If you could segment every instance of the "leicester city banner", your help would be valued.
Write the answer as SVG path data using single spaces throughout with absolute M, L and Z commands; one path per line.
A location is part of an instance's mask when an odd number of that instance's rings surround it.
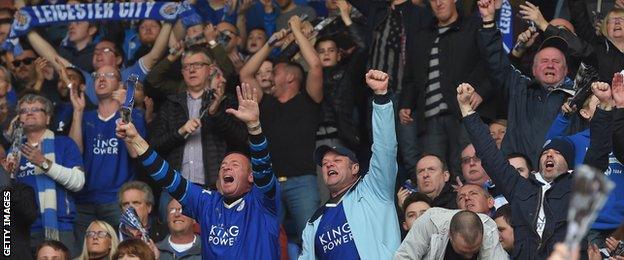
M 44 26 L 51 24 L 78 21 L 109 20 L 122 20 L 149 19 L 171 21 L 177 19 L 179 3 L 171 2 L 143 2 L 139 3 L 129 2 L 123 3 L 112 3 L 72 4 L 29 6 L 21 8 L 16 15 L 11 28 L 10 38 L 18 37 L 24 35 L 34 27 Z

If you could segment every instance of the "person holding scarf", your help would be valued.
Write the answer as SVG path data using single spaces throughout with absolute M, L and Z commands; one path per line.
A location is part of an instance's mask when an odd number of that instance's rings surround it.
M 10 152 L 18 148 L 22 156 L 18 157 L 10 155 L 1 163 L 4 169 L 14 174 L 17 182 L 25 183 L 34 189 L 39 216 L 31 227 L 31 246 L 36 246 L 45 240 L 59 240 L 73 251 L 74 244 L 73 224 L 76 213 L 73 197 L 70 192 L 76 192 L 82 189 L 85 179 L 81 155 L 76 144 L 69 138 L 65 136 L 57 136 L 48 128 L 53 111 L 51 102 L 43 96 L 31 94 L 27 94 L 18 101 L 18 121 L 23 124 L 24 142 L 18 147 L 11 147 Z

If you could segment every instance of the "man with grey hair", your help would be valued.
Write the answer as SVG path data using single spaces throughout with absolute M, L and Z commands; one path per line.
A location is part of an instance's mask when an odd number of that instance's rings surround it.
M 484 214 L 479 214 L 466 210 L 452 210 L 441 208 L 430 208 L 414 222 L 409 232 L 394 256 L 394 260 L 403 259 L 510 259 L 500 243 L 497 226 L 491 218 Z
M 220 163 L 226 155 L 226 151 L 237 150 L 243 150 L 247 136 L 244 124 L 236 119 L 230 114 L 225 113 L 225 109 L 232 108 L 235 102 L 225 95 L 226 78 L 210 57 L 204 47 L 195 46 L 187 49 L 182 60 L 182 73 L 186 89 L 179 93 L 168 96 L 156 118 L 151 124 L 150 139 L 154 149 L 164 156 L 174 169 L 178 169 L 187 180 L 200 186 L 216 189 L 215 184 L 218 178 Z M 164 210 L 171 198 L 168 193 L 162 192 L 160 200 L 160 215 L 162 219 L 166 219 L 167 214 Z
M 18 101 L 18 121 L 23 131 L 23 137 L 10 148 L 6 159 L 2 161 L 2 165 L 7 172 L 11 173 L 17 182 L 25 183 L 34 189 L 38 214 L 37 219 L 31 227 L 31 246 L 36 246 L 45 240 L 59 240 L 73 250 L 75 239 L 73 233 L 73 228 L 75 212 L 74 199 L 71 192 L 76 192 L 82 189 L 85 179 L 80 153 L 77 146 L 70 138 L 63 136 L 56 136 L 48 127 L 53 113 L 51 102 L 43 96 L 31 94 L 27 94 Z
M 119 202 L 122 211 L 122 215 L 130 206 L 134 208 L 143 227 L 147 231 L 150 238 L 154 241 L 160 241 L 165 237 L 167 233 L 163 226 L 163 224 L 154 219 L 150 219 L 150 214 L 154 205 L 154 198 L 152 190 L 147 183 L 139 181 L 131 181 L 124 184 L 120 189 L 118 194 Z M 133 236 L 139 236 L 139 237 L 131 237 L 125 232 L 123 232 L 123 224 L 120 224 L 120 233 L 119 237 L 121 241 L 133 238 L 138 238 L 140 239 L 140 233 L 136 234 L 132 232 Z

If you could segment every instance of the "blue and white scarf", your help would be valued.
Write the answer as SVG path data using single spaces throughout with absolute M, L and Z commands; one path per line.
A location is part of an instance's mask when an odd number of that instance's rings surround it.
M 181 4 L 176 2 L 142 2 L 138 3 L 130 2 L 117 3 L 67 4 L 28 6 L 22 8 L 17 12 L 13 21 L 8 39 L 2 44 L 2 48 L 9 51 L 18 52 L 14 48 L 20 43 L 15 39 L 28 33 L 34 27 L 48 26 L 52 24 L 65 23 L 76 21 L 122 20 L 135 20 L 148 19 L 170 21 L 174 21 L 180 17 L 185 24 L 190 24 L 198 19 L 192 5 L 185 1 Z
M 45 174 L 41 168 L 35 166 L 35 178 L 37 197 L 39 201 L 39 206 L 45 238 L 47 240 L 59 240 L 59 228 L 57 212 L 57 202 L 56 185 L 55 181 Z M 54 140 L 55 136 L 53 132 L 47 129 L 46 130 L 42 138 L 41 145 L 41 151 L 46 159 L 52 162 L 55 162 L 55 153 Z M 10 151 L 16 149 L 20 149 L 20 147 L 11 147 Z
M 503 3 L 500 12 L 499 18 L 497 22 L 497 26 L 501 32 L 502 36 L 504 50 L 508 53 L 513 49 L 514 43 L 513 22 L 514 16 L 512 6 L 508 0 L 503 0 Z

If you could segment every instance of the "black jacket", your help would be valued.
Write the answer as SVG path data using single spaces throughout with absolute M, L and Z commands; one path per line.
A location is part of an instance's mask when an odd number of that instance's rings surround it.
M 457 209 L 458 207 L 456 201 L 457 194 L 454 190 L 450 182 L 447 182 L 444 187 L 443 189 L 437 197 L 432 200 L 432 203 L 431 207 L 441 207 L 449 209 Z
M 322 104 L 330 106 L 334 114 L 334 120 L 338 130 L 338 137 L 347 146 L 354 150 L 359 144 L 360 138 L 358 128 L 358 121 L 354 113 L 357 88 L 361 88 L 361 81 L 365 72 L 366 53 L 368 50 L 364 42 L 362 29 L 355 23 L 347 27 L 349 33 L 357 47 L 356 51 L 352 54 L 350 58 L 332 67 L 323 69 L 323 88 L 324 94 Z
M 234 106 L 232 100 L 228 98 L 222 101 L 221 106 L 216 114 L 211 116 L 207 113 L 202 119 L 201 134 L 203 164 L 206 184 L 211 186 L 217 178 L 220 165 L 223 158 L 227 151 L 244 151 L 247 134 L 245 125 L 231 115 L 224 112 L 225 108 Z M 174 169 L 181 170 L 183 156 L 186 139 L 178 133 L 178 129 L 184 125 L 189 119 L 187 101 L 187 92 L 183 92 L 178 94 L 168 96 L 157 117 L 150 126 L 150 142 L 153 148 L 163 155 L 167 159 Z M 205 106 L 207 100 L 201 101 Z
M 24 260 L 33 259 L 31 255 L 30 235 L 32 223 L 35 221 L 39 214 L 38 208 L 34 206 L 36 202 L 34 190 L 29 186 L 25 184 L 12 181 L 10 185 L 1 190 L 3 191 L 2 197 L 6 198 L 8 195 L 10 198 L 10 226 L 8 229 L 10 233 L 11 256 L 5 259 L 15 259 Z M 5 171 L 0 171 L 0 174 L 8 175 Z
M 582 54 L 583 61 L 595 66 L 599 74 L 600 80 L 606 82 L 611 82 L 614 73 L 621 71 L 624 66 L 624 54 L 613 45 L 610 40 L 603 36 L 597 36 L 591 19 L 587 8 L 586 1 L 580 0 L 567 0 L 570 12 L 571 22 L 575 28 L 577 34 L 584 42 L 584 46 L 582 46 Z M 569 43 L 571 41 L 566 38 Z
M 365 37 L 366 43 L 371 43 L 373 32 L 380 26 L 381 26 L 390 13 L 390 1 L 384 0 L 348 0 L 352 5 L 366 17 L 367 22 L 365 29 Z M 412 35 L 416 33 L 421 26 L 422 21 L 426 21 L 427 18 L 431 17 L 431 12 L 427 9 L 414 5 L 409 1 L 407 1 L 402 4 L 396 6 L 395 8 L 399 8 L 403 14 L 403 23 L 408 40 L 412 39 Z
M 571 94 L 565 91 L 572 91 L 568 80 L 559 88 L 550 91 L 531 78 L 523 75 L 511 65 L 505 51 L 503 50 L 500 31 L 495 28 L 480 29 L 479 38 L 479 48 L 487 62 L 488 74 L 494 85 L 501 89 L 505 101 L 508 105 L 508 120 L 507 131 L 501 149 L 506 153 L 516 152 L 525 154 L 531 159 L 534 165 L 538 164 L 538 158 L 548 130 L 559 112 L 563 103 Z
M 459 18 L 452 24 L 447 32 L 440 36 L 439 43 L 439 60 L 440 84 L 444 102 L 448 105 L 451 115 L 461 118 L 456 96 L 456 87 L 462 83 L 470 83 L 483 99 L 483 103 L 478 107 L 483 117 L 494 119 L 496 112 L 492 102 L 495 95 L 491 84 L 485 73 L 485 64 L 478 52 L 477 37 L 478 31 L 482 24 L 480 19 L 472 17 Z M 438 35 L 438 29 L 436 20 L 432 19 L 429 25 L 418 32 L 414 39 L 408 40 L 408 49 L 406 69 L 400 101 L 400 108 L 415 109 L 417 122 L 420 130 L 424 130 L 425 95 L 428 84 L 429 66 L 430 53 L 435 40 Z
M 523 178 L 508 161 L 501 151 L 496 146 L 494 141 L 490 135 L 488 126 L 483 123 L 477 113 L 464 117 L 464 123 L 474 146 L 478 157 L 482 159 L 482 165 L 496 185 L 501 188 L 502 193 L 511 205 L 512 213 L 511 223 L 514 229 L 514 250 L 511 254 L 512 259 L 546 259 L 552 251 L 555 243 L 565 240 L 567 229 L 567 220 L 568 208 L 574 182 L 573 173 L 569 172 L 560 175 L 551 183 L 551 187 L 545 194 L 543 200 L 543 206 L 546 217 L 546 221 L 542 237 L 539 236 L 536 230 L 536 225 L 542 199 L 542 184 L 532 175 L 527 179 Z M 612 119 L 613 113 L 597 109 L 594 117 L 591 122 L 591 128 L 590 146 L 587 152 L 584 163 L 604 171 L 608 165 L 608 155 L 611 150 Z

